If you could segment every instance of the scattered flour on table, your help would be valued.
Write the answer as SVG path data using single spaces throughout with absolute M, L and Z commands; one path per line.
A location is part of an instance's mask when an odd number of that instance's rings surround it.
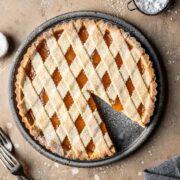
M 173 60 L 168 60 L 168 64 L 174 64 L 176 62 Z
M 72 168 L 72 174 L 73 176 L 79 173 L 79 169 L 77 168 Z
M 58 163 L 54 163 L 54 165 L 57 169 L 59 166 L 59 164 Z
M 46 8 L 50 5 L 51 5 L 51 3 L 55 0 L 41 0 L 41 7 L 42 5 L 45 9 Z
M 112 14 L 123 16 L 125 11 L 127 10 L 126 6 L 127 2 L 127 0 L 106 0 L 102 1 L 104 6 L 110 11 L 111 11 Z
M 149 155 L 152 156 L 152 151 L 150 150 L 148 150 Z
M 17 144 L 14 144 L 14 146 L 17 150 L 19 148 L 19 144 L 15 143 Z
M 41 0 L 41 3 L 40 4 L 42 16 L 45 16 L 46 15 L 46 11 L 49 6 L 51 5 L 54 0 Z
M 141 161 L 141 164 L 144 164 L 144 161 Z
M 136 4 L 142 11 L 146 13 L 153 14 L 157 13 L 163 9 L 165 8 L 169 1 L 170 0 L 135 0 Z
M 96 173 L 94 176 L 94 180 L 100 180 L 100 178 Z
M 180 75 L 176 75 L 175 77 L 175 81 L 180 81 Z
M 8 122 L 6 125 L 7 128 L 10 129 L 12 128 L 12 123 Z

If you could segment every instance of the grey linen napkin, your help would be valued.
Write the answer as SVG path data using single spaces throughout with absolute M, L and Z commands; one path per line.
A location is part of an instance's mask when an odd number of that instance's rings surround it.
M 147 180 L 180 180 L 180 157 L 176 156 L 171 159 L 166 161 L 158 166 L 150 168 L 144 170 L 144 179 Z

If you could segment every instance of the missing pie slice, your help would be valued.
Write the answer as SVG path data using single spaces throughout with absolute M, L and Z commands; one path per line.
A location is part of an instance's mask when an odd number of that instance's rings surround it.
M 93 98 L 92 94 L 96 95 L 112 106 L 115 110 L 123 113 L 133 121 L 144 127 L 149 122 L 155 106 L 156 88 L 155 74 L 148 56 L 135 39 L 121 29 L 103 21 L 97 21 L 86 19 L 66 22 L 56 25 L 40 35 L 29 48 L 22 59 L 16 78 L 16 94 L 17 106 L 22 120 L 32 136 L 48 149 L 62 156 L 74 159 L 89 160 L 98 159 L 107 156 L 112 156 L 116 151 L 107 131 L 105 124 L 100 116 Z

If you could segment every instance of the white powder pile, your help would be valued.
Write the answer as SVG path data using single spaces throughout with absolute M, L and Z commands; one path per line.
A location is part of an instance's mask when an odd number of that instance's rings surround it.
M 7 53 L 9 45 L 8 46 L 8 42 L 6 36 L 2 33 L 0 31 L 0 59 L 2 57 Z
M 139 9 L 148 14 L 155 14 L 159 12 L 165 8 L 169 2 L 169 0 L 135 0 L 135 2 Z

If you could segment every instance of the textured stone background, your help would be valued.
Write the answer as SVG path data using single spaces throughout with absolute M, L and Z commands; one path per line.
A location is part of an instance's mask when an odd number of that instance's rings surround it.
M 160 15 L 153 17 L 146 16 L 136 11 L 134 12 L 129 12 L 126 7 L 128 0 L 41 0 L 37 1 L 31 0 L 0 0 L 0 31 L 1 31 L 12 37 L 15 43 L 12 42 L 11 46 L 15 48 L 8 56 L 0 60 L 0 125 L 7 131 L 15 145 L 16 154 L 23 163 L 25 163 L 30 173 L 35 180 L 70 180 L 73 178 L 79 180 L 89 179 L 93 180 L 109 180 L 107 179 L 117 180 L 121 179 L 126 180 L 144 179 L 142 172 L 144 168 L 157 164 L 174 155 L 180 154 L 180 121 L 179 117 L 180 109 L 180 28 L 180 1 L 176 0 L 175 6 L 170 10 Z M 9 66 L 11 62 L 16 49 L 23 40 L 36 26 L 57 15 L 67 12 L 75 11 L 76 10 L 97 10 L 113 14 L 123 18 L 138 27 L 150 40 L 157 49 L 162 58 L 167 71 L 169 86 L 169 98 L 166 110 L 159 126 L 151 137 L 140 149 L 130 156 L 123 160 L 108 166 L 98 168 L 86 169 L 73 168 L 64 166 L 53 162 L 44 157 L 37 152 L 26 142 L 17 129 L 9 110 L 8 101 L 8 93 L 7 86 Z M 0 179 L 17 179 L 11 175 L 0 164 Z

